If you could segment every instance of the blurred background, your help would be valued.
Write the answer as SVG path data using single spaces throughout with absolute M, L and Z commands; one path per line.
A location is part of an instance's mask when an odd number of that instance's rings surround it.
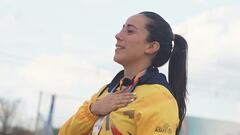
M 184 0 L 180 1 L 174 0 L 165 1 L 161 0 L 133 0 L 129 1 L 125 0 L 118 1 L 110 0 L 43 0 L 39 1 L 29 0 L 0 0 L 0 130 L 0 135 L 50 135 L 57 134 L 58 129 L 70 116 L 74 114 L 82 103 L 87 100 L 105 84 L 109 83 L 115 74 L 123 68 L 112 60 L 115 47 L 115 34 L 120 31 L 127 18 L 142 11 L 152 11 L 158 13 L 169 22 L 174 32 L 185 37 L 189 44 L 188 79 L 188 105 L 187 116 L 182 133 L 184 135 L 240 135 L 240 87 L 239 83 L 240 69 L 240 0 Z M 167 74 L 167 65 L 160 68 L 160 72 Z

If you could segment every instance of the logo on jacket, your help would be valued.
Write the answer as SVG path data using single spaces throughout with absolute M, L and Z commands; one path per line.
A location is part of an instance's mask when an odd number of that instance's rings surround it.
M 164 133 L 171 134 L 173 131 L 169 124 L 167 123 L 164 124 L 164 125 L 160 127 L 156 127 L 155 130 L 155 132 L 162 133 Z
M 124 115 L 128 116 L 130 120 L 131 119 L 134 119 L 134 116 L 135 110 L 131 110 L 127 111 L 124 111 L 123 114 Z

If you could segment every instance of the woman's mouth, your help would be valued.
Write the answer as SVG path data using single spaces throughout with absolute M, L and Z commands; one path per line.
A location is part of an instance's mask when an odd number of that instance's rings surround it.
M 115 51 L 124 49 L 124 47 L 120 45 L 116 45 L 116 47 Z

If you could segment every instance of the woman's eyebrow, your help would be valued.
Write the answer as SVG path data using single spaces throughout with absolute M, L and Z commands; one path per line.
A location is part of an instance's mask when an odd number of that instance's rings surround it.
M 137 29 L 137 27 L 135 25 L 131 24 L 127 24 L 127 26 L 125 25 L 122 26 L 125 27 L 125 26 L 128 27 L 133 27 Z

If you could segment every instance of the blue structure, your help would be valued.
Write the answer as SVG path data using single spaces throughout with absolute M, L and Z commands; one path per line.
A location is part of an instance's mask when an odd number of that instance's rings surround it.
M 183 123 L 183 129 L 182 127 L 181 135 L 240 135 L 240 123 L 229 122 L 225 121 L 215 120 L 205 118 L 193 117 L 187 116 L 186 118 L 186 122 L 185 126 Z

